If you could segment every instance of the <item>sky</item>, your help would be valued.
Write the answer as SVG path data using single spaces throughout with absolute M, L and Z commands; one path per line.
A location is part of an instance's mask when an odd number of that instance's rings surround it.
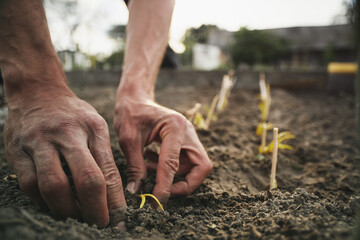
M 327 25 L 335 23 L 343 23 L 345 10 L 343 4 L 343 0 L 231 0 L 177 0 L 175 5 L 170 32 L 170 36 L 169 43 L 176 52 L 182 52 L 184 48 L 181 42 L 186 29 L 193 27 L 198 27 L 202 24 L 214 24 L 223 29 L 231 31 L 235 31 L 242 27 L 247 27 L 251 29 L 261 29 L 276 28 L 298 26 L 312 26 Z M 66 27 L 69 22 L 79 22 L 78 26 L 72 35 L 74 40 L 78 44 L 81 51 L 91 54 L 109 55 L 114 49 L 119 48 L 119 44 L 108 37 L 107 31 L 114 25 L 127 23 L 128 13 L 126 6 L 121 0 L 78 0 L 78 6 L 76 12 L 75 17 L 65 19 L 59 12 L 58 9 L 46 7 L 46 11 L 51 35 L 56 49 L 59 50 L 71 48 L 71 36 L 70 31 Z

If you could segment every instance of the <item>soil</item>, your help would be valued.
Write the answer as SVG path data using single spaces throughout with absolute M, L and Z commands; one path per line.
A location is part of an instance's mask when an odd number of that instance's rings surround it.
M 37 208 L 20 190 L 16 179 L 6 163 L 2 137 L 0 143 L 0 239 L 109 239 L 114 238 L 137 239 L 328 239 L 339 239 L 356 238 L 353 234 L 355 226 L 355 208 L 360 205 L 358 159 L 355 137 L 354 110 L 353 96 L 344 94 L 332 95 L 321 92 L 290 92 L 278 89 L 272 91 L 273 104 L 271 108 L 270 121 L 282 131 L 290 130 L 297 138 L 288 142 L 295 150 L 280 150 L 277 174 L 278 189 L 268 192 L 271 155 L 266 155 L 264 160 L 257 159 L 257 151 L 260 140 L 255 134 L 255 129 L 259 119 L 257 92 L 234 89 L 227 108 L 218 116 L 218 120 L 211 125 L 210 131 L 198 131 L 199 136 L 214 164 L 214 170 L 197 190 L 190 196 L 173 198 L 166 204 L 164 212 L 156 210 L 147 203 L 144 208 L 139 209 L 140 197 L 126 194 L 128 203 L 127 224 L 128 233 L 121 233 L 115 228 L 98 229 L 73 219 L 62 221 L 55 220 L 47 210 Z M 115 92 L 113 87 L 84 87 L 74 89 L 78 96 L 90 102 L 109 123 L 114 157 L 125 184 L 126 162 L 117 142 L 112 125 L 112 120 Z M 210 103 L 217 90 L 210 87 L 199 88 L 184 87 L 163 89 L 157 92 L 157 99 L 159 103 L 183 113 L 197 102 Z M 154 184 L 155 174 L 151 172 L 142 189 L 143 193 L 150 193 Z

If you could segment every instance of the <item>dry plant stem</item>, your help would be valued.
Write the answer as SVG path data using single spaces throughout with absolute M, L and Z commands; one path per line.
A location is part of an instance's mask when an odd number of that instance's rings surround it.
M 219 95 L 219 100 L 216 107 L 216 111 L 220 111 L 224 109 L 224 105 L 230 94 L 230 92 L 234 84 L 233 80 L 233 76 L 232 78 L 233 72 L 232 74 L 232 75 L 225 75 L 223 77 L 222 84 Z
M 230 86 L 228 82 L 231 81 L 228 75 L 224 75 L 223 78 L 221 87 L 219 95 L 219 100 L 216 107 L 216 110 L 219 111 L 221 110 L 225 100 L 227 92 Z
M 276 168 L 277 164 L 278 146 L 278 128 L 274 128 L 273 131 L 273 138 L 274 146 L 272 158 L 272 165 L 270 179 L 270 190 L 272 190 L 276 188 Z
M 194 107 L 188 111 L 189 115 L 190 115 L 189 117 L 189 121 L 192 122 L 196 119 L 195 118 L 196 115 L 199 111 L 201 107 L 201 104 L 200 103 L 196 103 Z
M 259 153 L 263 153 L 264 151 L 264 149 L 266 145 L 267 129 L 267 123 L 265 122 L 263 122 L 263 129 L 261 141 L 261 152 Z
M 217 102 L 218 102 L 219 97 L 217 94 L 212 101 L 209 111 L 207 115 L 207 117 L 205 121 L 205 126 L 206 124 L 207 130 L 209 128 L 211 120 L 213 116 Z

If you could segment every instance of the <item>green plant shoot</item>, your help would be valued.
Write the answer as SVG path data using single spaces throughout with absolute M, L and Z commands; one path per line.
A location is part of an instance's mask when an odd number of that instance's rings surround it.
M 140 209 L 143 208 L 144 205 L 146 200 L 146 197 L 150 197 L 154 199 L 160 207 L 163 212 L 164 210 L 160 202 L 159 201 L 154 195 L 150 194 L 141 194 L 140 196 L 142 200 L 141 201 L 140 207 L 139 207 Z
M 197 128 L 202 129 L 206 129 L 208 128 L 206 124 L 205 125 L 205 121 L 202 114 L 199 111 L 198 114 L 197 112 L 193 121 L 193 123 Z
M 282 142 L 289 139 L 294 139 L 296 136 L 292 134 L 291 133 L 290 131 L 286 131 L 284 132 L 280 132 L 282 133 L 278 134 L 278 149 L 284 149 L 293 150 L 293 147 L 289 145 L 280 143 Z M 272 140 L 263 150 L 263 151 L 261 152 L 266 154 L 272 152 L 274 148 L 274 141 Z M 262 150 L 260 145 L 259 149 L 259 153 Z

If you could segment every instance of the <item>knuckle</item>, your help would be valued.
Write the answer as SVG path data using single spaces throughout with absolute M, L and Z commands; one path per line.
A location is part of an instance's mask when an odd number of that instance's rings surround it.
M 89 127 L 95 131 L 97 131 L 102 132 L 107 131 L 107 124 L 104 118 L 97 114 L 91 114 L 93 115 L 89 116 L 88 121 Z
M 119 134 L 119 142 L 121 146 L 127 146 L 132 145 L 132 143 L 136 142 L 137 137 L 136 136 L 132 131 L 128 130 L 126 131 L 124 131 Z
M 102 174 L 97 171 L 91 170 L 83 170 L 83 171 L 80 175 L 78 183 L 78 189 L 83 193 L 88 193 L 86 192 L 92 193 L 101 191 L 105 186 L 105 182 L 104 177 Z
M 108 168 L 108 169 L 104 171 L 105 182 L 106 182 L 107 189 L 115 188 L 121 185 L 121 180 L 119 172 L 114 168 Z
M 187 121 L 185 117 L 179 113 L 172 113 L 172 114 L 168 116 L 168 121 L 172 124 L 180 129 L 185 129 L 187 124 Z
M 40 176 L 39 177 L 39 187 L 42 194 L 47 195 L 51 195 L 66 187 L 67 181 L 67 179 L 63 178 L 57 174 L 56 173 L 48 172 L 49 173 L 44 173 Z
M 179 167 L 179 162 L 178 155 L 174 154 L 170 155 L 169 155 L 167 160 L 165 161 L 165 165 L 168 171 L 173 172 L 171 173 L 176 173 L 178 171 Z
M 127 168 L 126 172 L 128 180 L 137 180 L 142 179 L 146 177 L 146 168 L 141 168 L 143 167 L 129 165 Z

